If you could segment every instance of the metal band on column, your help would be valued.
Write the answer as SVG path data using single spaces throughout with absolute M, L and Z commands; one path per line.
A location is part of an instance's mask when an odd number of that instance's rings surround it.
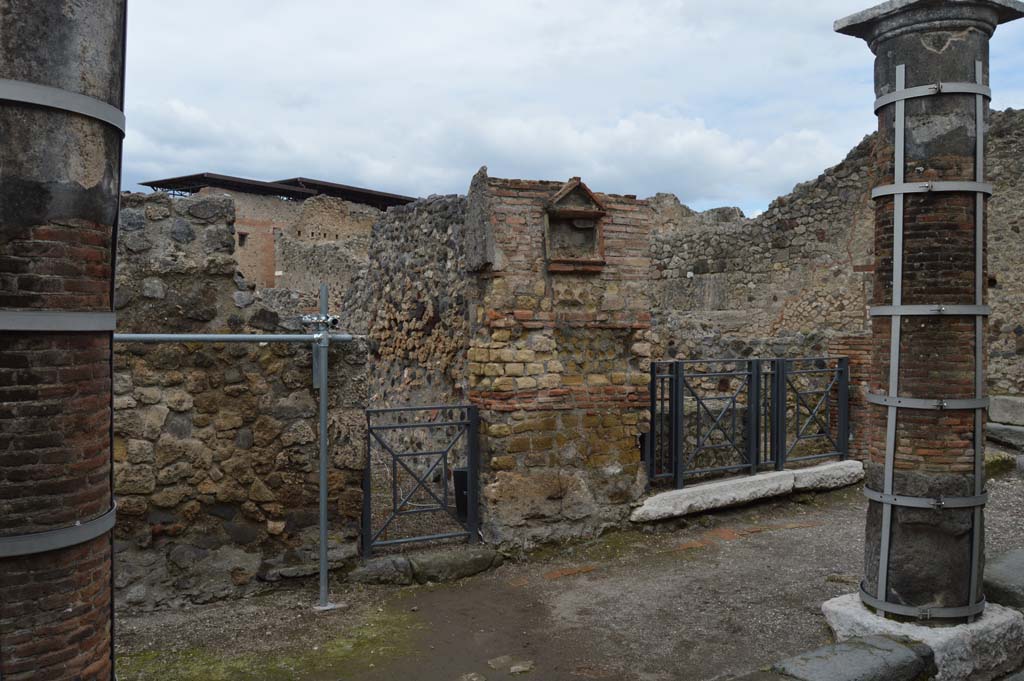
M 943 84 L 906 88 L 906 65 L 897 66 L 895 91 L 876 100 L 875 112 L 887 104 L 895 104 L 895 183 L 878 187 L 872 191 L 872 198 L 894 196 L 893 279 L 892 305 L 871 307 L 871 317 L 891 317 L 891 335 L 888 395 L 868 394 L 867 402 L 887 407 L 887 424 L 883 492 L 865 488 L 865 496 L 882 505 L 881 540 L 876 594 L 869 594 L 861 584 L 860 595 L 865 604 L 883 613 L 927 619 L 940 618 L 966 618 L 972 620 L 983 612 L 986 599 L 977 597 L 984 504 L 988 501 L 983 479 L 984 411 L 988 406 L 984 382 L 984 320 L 992 311 L 984 302 L 984 204 L 986 196 L 992 194 L 992 185 L 984 182 L 984 102 L 992 93 L 983 84 L 983 63 L 977 60 L 975 84 Z M 973 305 L 902 305 L 902 287 L 904 244 L 904 196 L 909 193 L 948 192 L 975 192 L 976 202 L 975 246 L 975 300 Z M 930 608 L 891 603 L 886 599 L 893 506 L 935 509 L 973 509 L 970 593 L 967 605 L 962 607 Z M 974 496 L 926 498 L 894 494 L 896 426 L 899 409 L 974 410 Z M 973 316 L 975 320 L 975 398 L 903 398 L 898 391 L 901 326 L 903 316 Z M 944 94 L 976 94 L 976 169 L 974 182 L 945 182 L 905 183 L 905 100 Z

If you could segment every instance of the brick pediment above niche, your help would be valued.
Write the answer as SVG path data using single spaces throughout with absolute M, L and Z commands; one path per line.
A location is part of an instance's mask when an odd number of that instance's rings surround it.
M 547 203 L 545 218 L 545 255 L 548 272 L 585 273 L 599 273 L 605 265 L 604 254 L 603 221 L 606 211 L 603 202 L 577 177 L 573 177 L 561 187 Z

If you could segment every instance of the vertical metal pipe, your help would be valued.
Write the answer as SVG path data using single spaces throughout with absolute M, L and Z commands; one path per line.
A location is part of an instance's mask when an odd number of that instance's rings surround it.
M 363 495 L 362 500 L 361 536 L 362 544 L 362 557 L 367 558 L 371 557 L 373 545 L 372 526 L 372 496 L 371 437 L 370 433 L 371 423 L 369 412 L 366 416 L 366 454 L 362 482 Z
M 758 471 L 759 461 L 758 441 L 759 423 L 759 413 L 761 370 L 759 359 L 748 360 L 747 439 L 747 449 L 751 475 L 756 475 Z
M 658 392 L 657 363 L 652 361 L 650 365 L 649 400 L 649 429 L 645 444 L 645 450 L 648 477 L 647 484 L 648 490 L 656 473 L 655 457 L 657 438 L 657 402 Z
M 313 350 L 319 357 L 319 539 L 319 600 L 316 610 L 329 610 L 338 607 L 329 601 L 328 526 L 328 493 L 329 489 L 328 468 L 329 435 L 328 430 L 328 355 L 330 340 L 328 324 L 324 321 L 318 325 L 320 338 L 315 344 Z M 328 290 L 326 284 L 320 284 L 319 311 L 322 319 L 326 319 L 328 312 Z
M 839 373 L 838 388 L 838 416 L 837 433 L 840 456 L 840 460 L 846 460 L 849 455 L 849 384 L 850 374 L 849 361 L 847 357 L 839 358 L 838 369 Z
M 469 422 L 468 429 L 468 450 L 467 499 L 467 527 L 470 543 L 478 543 L 480 531 L 479 485 L 480 454 L 479 443 L 479 410 L 477 406 L 469 406 L 468 411 Z
M 787 456 L 787 405 L 788 395 L 786 373 L 786 361 L 783 357 L 775 361 L 775 383 L 776 393 L 774 401 L 775 413 L 772 427 L 776 443 L 775 470 L 780 471 L 784 470 Z
M 683 455 L 685 433 L 684 428 L 685 424 L 683 383 L 685 379 L 684 366 L 681 361 L 672 361 L 672 368 L 670 410 L 671 419 L 670 432 L 670 438 L 674 483 L 675 489 L 682 489 L 685 483 L 685 473 Z

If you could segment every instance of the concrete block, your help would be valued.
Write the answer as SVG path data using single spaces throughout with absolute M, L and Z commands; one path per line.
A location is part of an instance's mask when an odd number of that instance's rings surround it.
M 846 460 L 827 463 L 807 468 L 792 471 L 795 477 L 794 484 L 794 491 L 805 491 L 838 489 L 861 482 L 864 477 L 864 467 L 862 462 L 854 460 Z
M 934 653 L 938 674 L 935 681 L 991 681 L 1020 668 L 1024 662 L 1024 613 L 990 603 L 982 616 L 973 623 L 950 626 L 930 627 L 884 619 L 872 612 L 863 605 L 858 594 L 849 594 L 824 602 L 821 611 L 840 642 L 857 637 L 884 635 L 906 638 L 926 644 Z
M 1017 549 L 987 561 L 985 568 L 984 591 L 989 601 L 1020 610 L 1024 610 L 1024 549 Z
M 883 636 L 870 636 L 862 638 L 853 638 L 840 643 L 823 647 L 779 662 L 771 670 L 800 681 L 915 681 L 935 671 L 932 651 L 924 645 Z
M 1005 446 L 1018 450 L 1024 450 L 1024 427 L 997 423 L 989 423 L 986 427 L 986 434 L 988 439 Z
M 992 396 L 990 400 L 990 406 L 988 411 L 989 421 L 1001 424 L 1020 426 L 1024 426 L 1024 397 L 1010 396 Z
M 745 477 L 738 477 L 696 485 L 651 496 L 632 512 L 630 520 L 634 522 L 646 522 L 682 516 L 698 512 L 745 504 L 761 499 L 790 494 L 794 488 L 794 473 L 790 471 L 780 471 Z

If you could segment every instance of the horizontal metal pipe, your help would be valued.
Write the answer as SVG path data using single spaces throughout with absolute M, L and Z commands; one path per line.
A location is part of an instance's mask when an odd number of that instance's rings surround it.
M 306 343 L 316 342 L 321 339 L 321 334 L 170 334 L 156 333 L 148 334 L 114 333 L 113 338 L 114 342 L 133 343 L 161 343 L 165 342 L 206 343 Z M 329 340 L 333 342 L 349 342 L 357 338 L 349 334 L 328 334 Z

